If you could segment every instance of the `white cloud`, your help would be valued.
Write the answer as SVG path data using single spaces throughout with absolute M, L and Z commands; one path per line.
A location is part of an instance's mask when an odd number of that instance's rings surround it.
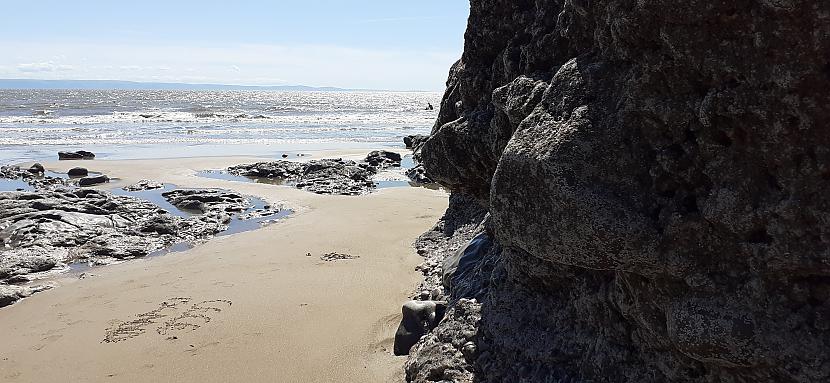
M 236 65 L 232 65 L 231 68 L 233 70 L 236 72 L 240 72 L 241 71 L 240 67 Z
M 50 61 L 49 62 L 22 63 L 17 65 L 17 70 L 24 73 L 31 73 L 54 72 L 61 72 L 70 71 L 74 69 L 74 67 L 70 65 L 55 64 L 55 63 Z

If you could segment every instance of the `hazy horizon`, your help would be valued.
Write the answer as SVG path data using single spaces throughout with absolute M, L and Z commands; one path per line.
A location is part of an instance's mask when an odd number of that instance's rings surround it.
M 255 85 L 213 83 L 136 81 L 100 79 L 102 80 L 48 79 L 24 78 L 0 78 L 0 90 L 46 90 L 50 89 L 83 90 L 267 90 L 335 91 L 372 92 L 440 92 L 439 90 L 419 89 L 383 89 L 361 88 L 346 88 L 326 86 L 312 86 L 304 84 Z
M 276 2 L 240 1 L 229 7 L 226 3 L 213 1 L 166 2 L 151 0 L 137 4 L 112 3 L 103 1 L 67 2 L 49 0 L 36 2 L 7 4 L 0 18 L 0 49 L 9 53 L 0 58 L 0 78 L 23 80 L 119 81 L 194 84 L 223 84 L 243 86 L 276 86 L 295 85 L 352 89 L 442 91 L 450 65 L 461 56 L 469 4 L 462 0 L 446 2 L 432 0 L 416 3 L 373 2 L 365 0 L 346 3 L 320 0 L 301 2 Z

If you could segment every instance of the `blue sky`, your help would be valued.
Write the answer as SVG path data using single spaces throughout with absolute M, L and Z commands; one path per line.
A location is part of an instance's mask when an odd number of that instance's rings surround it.
M 29 1 L 4 1 L 0 18 L 0 78 L 81 79 L 181 82 L 199 82 L 262 85 L 295 84 L 357 88 L 442 90 L 451 63 L 461 55 L 469 5 L 466 0 L 378 1 L 333 1 L 315 0 L 293 1 L 165 1 L 149 0 L 128 2 L 114 1 Z

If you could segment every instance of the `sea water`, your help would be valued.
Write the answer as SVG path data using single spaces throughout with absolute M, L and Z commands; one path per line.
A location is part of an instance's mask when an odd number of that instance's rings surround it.
M 437 110 L 426 110 L 428 104 L 439 105 L 441 94 L 436 92 L 315 92 L 139 90 L 0 90 L 0 164 L 37 160 L 55 159 L 57 151 L 88 150 L 105 159 L 158 158 L 231 155 L 274 155 L 287 151 L 351 148 L 369 148 L 401 146 L 403 136 L 429 133 L 437 116 Z

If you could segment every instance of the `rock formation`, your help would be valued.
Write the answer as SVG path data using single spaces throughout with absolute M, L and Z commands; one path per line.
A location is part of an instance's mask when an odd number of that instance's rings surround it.
M 451 275 L 451 289 L 427 297 L 450 302 L 444 320 L 414 347 L 406 367 L 409 381 L 546 382 L 824 382 L 830 379 L 830 196 L 825 192 L 830 186 L 830 63 L 830 3 L 798 0 L 702 1 L 472 0 L 463 57 L 452 67 L 436 125 L 420 152 L 428 176 L 452 190 L 457 201 L 437 228 L 417 242 L 427 258 L 423 271 L 434 286 L 443 257 L 455 253 L 459 242 L 483 233 L 492 244 L 478 247 L 475 263 L 462 275 Z M 440 230 L 460 224 L 472 230 Z

